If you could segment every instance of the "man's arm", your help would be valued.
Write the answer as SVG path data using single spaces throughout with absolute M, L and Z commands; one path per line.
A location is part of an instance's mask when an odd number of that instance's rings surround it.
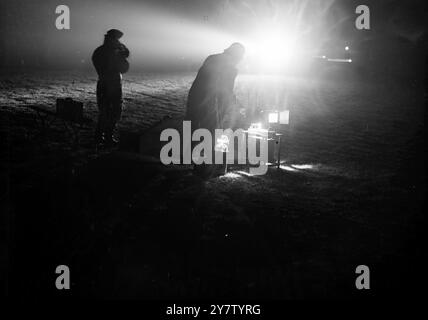
M 127 57 L 128 59 L 130 53 L 128 49 L 125 45 L 121 44 L 121 45 L 116 56 L 116 65 L 119 72 L 123 74 L 124 73 L 126 73 L 129 69 L 129 62 L 127 61 Z
M 95 68 L 98 75 L 100 74 L 101 69 L 100 52 L 100 48 L 96 48 L 98 49 L 95 49 L 92 55 L 92 62 Z
M 120 49 L 120 54 L 123 55 L 124 58 L 128 58 L 130 54 L 130 52 L 128 48 L 123 44 L 121 42 L 120 46 L 121 44 Z

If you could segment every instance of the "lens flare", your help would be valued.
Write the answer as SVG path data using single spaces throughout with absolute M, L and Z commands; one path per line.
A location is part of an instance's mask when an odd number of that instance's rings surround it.
M 261 29 L 254 37 L 249 46 L 248 54 L 259 69 L 270 71 L 288 66 L 297 60 L 299 49 L 297 43 L 297 38 L 294 34 L 272 28 L 268 28 L 264 29 Z
M 266 23 L 264 24 L 260 23 L 253 31 L 247 41 L 247 62 L 251 69 L 256 70 L 262 73 L 274 73 L 286 71 L 297 71 L 302 69 L 309 64 L 310 49 L 308 37 L 303 37 L 300 29 L 292 24 L 288 25 L 282 23 L 270 24 Z

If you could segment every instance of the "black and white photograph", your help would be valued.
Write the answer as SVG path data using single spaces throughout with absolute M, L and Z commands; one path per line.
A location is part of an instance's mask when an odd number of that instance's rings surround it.
M 152 304 L 153 319 L 208 318 L 261 318 L 268 315 L 270 304 L 296 300 L 350 300 L 417 299 L 426 288 L 425 205 L 425 114 L 428 96 L 428 3 L 423 0 L 108 0 L 0 0 L 0 218 L 0 288 L 3 296 L 17 300 L 78 299 L 136 300 Z

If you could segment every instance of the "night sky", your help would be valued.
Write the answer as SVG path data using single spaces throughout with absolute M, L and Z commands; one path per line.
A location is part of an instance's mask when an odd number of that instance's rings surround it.
M 348 42 L 360 44 L 365 41 L 370 41 L 374 54 L 381 52 L 388 58 L 385 52 L 397 50 L 396 42 L 401 41 L 405 46 L 418 49 L 426 47 L 427 11 L 424 1 L 364 1 L 371 8 L 371 31 L 358 31 L 355 27 L 355 7 L 363 2 L 350 0 L 343 1 L 323 0 L 318 1 L 204 0 L 148 0 L 100 1 L 71 0 L 60 2 L 51 0 L 41 1 L 17 0 L 0 3 L 0 27 L 2 32 L 0 58 L 0 67 L 79 68 L 91 68 L 90 57 L 93 50 L 102 42 L 104 33 L 111 28 L 121 29 L 125 34 L 122 40 L 131 49 L 131 62 L 134 70 L 168 67 L 172 69 L 191 69 L 198 65 L 205 56 L 211 53 L 220 52 L 232 42 L 239 41 L 245 44 L 258 27 L 269 21 L 278 21 L 287 31 L 294 27 L 298 29 L 300 37 L 312 41 L 314 53 L 326 44 Z M 69 5 L 71 12 L 71 30 L 56 30 L 55 25 L 55 7 L 61 4 Z

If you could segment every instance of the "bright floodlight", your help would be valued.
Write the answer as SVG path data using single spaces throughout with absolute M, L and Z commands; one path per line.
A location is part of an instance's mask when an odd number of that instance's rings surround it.
M 280 112 L 279 117 L 279 123 L 282 124 L 289 124 L 289 115 L 290 111 L 289 110 L 285 110 L 285 111 Z
M 249 129 L 254 130 L 258 130 L 262 129 L 262 124 L 260 123 L 252 123 Z
M 273 112 L 275 113 L 269 113 L 268 118 L 268 122 L 271 123 L 278 123 L 278 120 L 279 116 L 278 112 Z
M 253 57 L 258 67 L 264 70 L 276 70 L 284 67 L 295 66 L 297 61 L 302 58 L 297 46 L 297 36 L 292 29 L 269 27 L 258 29 L 258 32 L 254 34 L 250 42 L 248 54 Z
M 276 112 L 272 112 L 268 114 L 268 122 L 270 123 L 289 124 L 289 110 L 285 110 L 285 111 Z
M 345 50 L 348 51 L 349 49 L 348 45 L 347 47 L 346 45 Z

